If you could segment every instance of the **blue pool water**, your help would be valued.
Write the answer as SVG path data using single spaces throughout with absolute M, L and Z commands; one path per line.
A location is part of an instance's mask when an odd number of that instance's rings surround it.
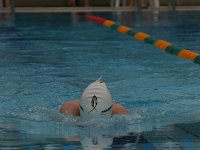
M 80 14 L 70 13 L 49 14 L 44 13 L 30 14 L 18 13 L 12 19 L 1 17 L 0 21 L 0 146 L 3 150 L 7 148 L 30 149 L 99 149 L 103 148 L 112 149 L 131 148 L 140 150 L 149 149 L 198 149 L 200 143 L 198 127 L 200 118 L 200 95 L 199 91 L 200 75 L 199 66 L 191 62 L 166 53 L 155 47 L 135 40 L 127 36 L 122 36 L 116 32 L 85 20 Z M 147 33 L 159 39 L 164 39 L 180 47 L 200 53 L 199 39 L 200 35 L 200 12 L 162 12 L 155 14 L 148 12 L 140 13 L 92 13 L 92 14 L 110 19 L 133 28 Z M 93 120 L 86 122 L 77 117 L 65 116 L 59 113 L 59 107 L 66 101 L 79 98 L 84 88 L 102 75 L 115 101 L 124 105 L 129 111 L 128 115 L 115 116 L 108 120 Z

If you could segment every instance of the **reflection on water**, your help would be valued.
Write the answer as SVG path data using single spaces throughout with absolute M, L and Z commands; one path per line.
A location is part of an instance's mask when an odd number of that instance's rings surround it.
M 4 29 L 7 28 L 14 27 L 14 14 L 8 13 L 1 13 L 0 11 L 0 29 L 1 27 L 0 31 L 3 27 Z
M 81 127 L 59 122 L 31 122 L 27 120 L 14 119 L 10 119 L 0 118 L 0 147 L 3 149 L 7 149 L 15 147 L 19 148 L 28 149 L 28 148 L 35 149 L 50 149 L 54 148 L 59 149 L 84 149 L 88 150 L 93 149 L 124 149 L 147 150 L 177 150 L 181 149 L 188 150 L 197 150 L 200 145 L 200 139 L 199 141 L 200 134 L 199 127 L 200 123 L 192 123 L 176 124 L 163 127 L 159 128 L 155 128 L 150 131 L 140 132 L 126 132 L 125 126 L 120 129 L 118 125 L 118 130 L 122 132 L 116 132 L 116 127 L 114 131 L 111 126 L 107 127 Z
M 26 120 L 8 119 L 1 118 L 0 127 L 0 138 L 1 136 L 0 143 L 1 148 L 9 148 L 13 147 L 24 148 L 31 148 L 29 147 L 36 148 L 68 148 L 66 149 L 75 148 L 80 148 L 89 150 L 90 149 L 101 149 L 108 148 L 106 149 L 121 148 L 133 148 L 137 149 L 139 148 L 142 150 L 141 145 L 145 146 L 147 143 L 149 148 L 155 147 L 150 143 L 139 133 L 126 133 L 126 131 L 121 128 L 123 127 L 115 126 L 100 127 L 90 126 L 81 127 L 77 126 L 70 126 L 70 124 L 55 123 L 43 122 L 31 122 Z M 118 128 L 122 132 L 116 132 L 116 128 Z
M 7 0 L 3 1 L 1 0 L 0 3 L 0 31 L 3 28 L 9 28 L 14 27 L 15 23 L 15 6 L 14 8 L 15 4 L 15 1 L 13 0 L 9 1 L 11 0 Z M 3 3 L 4 1 L 5 3 L 5 4 Z

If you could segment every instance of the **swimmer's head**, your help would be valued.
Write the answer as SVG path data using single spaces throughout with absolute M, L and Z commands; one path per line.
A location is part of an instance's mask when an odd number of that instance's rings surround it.
M 112 112 L 112 98 L 110 93 L 108 90 L 106 85 L 103 81 L 97 80 L 89 85 L 84 91 L 80 99 L 80 116 L 83 117 L 87 117 L 104 116 L 111 116 Z

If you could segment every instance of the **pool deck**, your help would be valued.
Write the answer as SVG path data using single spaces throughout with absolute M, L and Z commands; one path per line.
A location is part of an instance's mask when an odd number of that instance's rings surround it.
M 55 13 L 72 12 L 130 12 L 139 11 L 134 7 L 98 7 L 16 7 L 15 10 L 16 13 Z M 200 6 L 177 6 L 176 9 L 176 11 L 200 11 Z M 140 10 L 145 11 L 150 11 L 154 10 L 161 11 L 171 11 L 172 9 L 172 7 L 166 6 L 161 6 L 161 7 L 154 9 L 150 7 L 142 9 Z M 5 8 L 4 8 L 0 10 L 0 12 L 5 12 L 9 11 Z

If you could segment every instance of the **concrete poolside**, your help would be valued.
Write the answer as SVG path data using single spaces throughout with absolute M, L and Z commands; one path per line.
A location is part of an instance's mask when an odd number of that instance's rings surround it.
M 117 7 L 119 8 L 113 7 L 16 7 L 15 10 L 16 13 L 51 13 L 68 12 L 130 12 L 139 11 L 134 7 Z M 176 9 L 176 11 L 200 11 L 200 6 L 177 6 Z M 150 7 L 141 10 L 144 11 L 150 11 L 154 10 L 163 11 L 171 11 L 172 9 L 172 7 L 166 6 L 162 6 L 159 8 L 153 9 Z M 9 10 L 5 8 L 4 8 L 0 10 L 0 12 L 6 12 Z

